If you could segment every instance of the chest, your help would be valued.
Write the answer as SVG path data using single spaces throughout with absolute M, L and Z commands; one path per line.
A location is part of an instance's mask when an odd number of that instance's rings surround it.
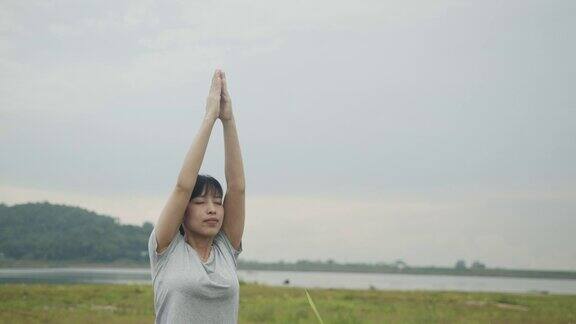
M 212 253 L 207 262 L 203 263 L 198 256 L 191 248 L 183 247 L 171 256 L 159 277 L 158 288 L 167 292 L 180 295 L 189 298 L 214 299 L 212 298 L 225 299 L 233 298 L 239 294 L 239 284 L 236 269 L 232 267 L 224 254 L 218 249 L 213 249 Z

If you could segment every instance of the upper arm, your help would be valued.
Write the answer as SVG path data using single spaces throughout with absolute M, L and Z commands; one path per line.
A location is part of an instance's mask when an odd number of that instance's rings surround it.
M 235 249 L 239 250 L 244 228 L 245 218 L 245 190 L 228 188 L 224 198 L 224 208 L 225 214 L 222 227 L 227 236 Z
M 191 196 L 191 191 L 184 189 L 179 186 L 175 186 L 168 199 L 168 200 L 161 213 L 156 224 L 155 229 L 157 244 L 157 248 L 156 252 L 161 253 L 167 248 L 174 237 L 177 233 L 180 225 L 182 224 L 187 205 Z

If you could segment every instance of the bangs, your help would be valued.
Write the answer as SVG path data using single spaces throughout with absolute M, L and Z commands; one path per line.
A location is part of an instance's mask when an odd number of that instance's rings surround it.
M 207 182 L 204 187 L 203 189 L 204 189 L 201 195 L 199 196 L 206 196 L 211 195 L 215 197 L 220 197 L 221 199 L 222 195 L 221 188 L 212 182 Z
M 222 198 L 223 196 L 223 190 L 219 182 L 214 178 L 210 176 L 198 175 L 198 177 L 192 194 L 191 199 L 197 197 L 209 195 Z

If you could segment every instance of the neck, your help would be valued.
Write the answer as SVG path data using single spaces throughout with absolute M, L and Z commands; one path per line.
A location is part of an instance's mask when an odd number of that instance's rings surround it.
M 210 255 L 211 248 L 213 241 L 214 237 L 197 235 L 192 235 L 189 231 L 185 230 L 185 240 L 197 253 L 203 261 L 207 261 Z

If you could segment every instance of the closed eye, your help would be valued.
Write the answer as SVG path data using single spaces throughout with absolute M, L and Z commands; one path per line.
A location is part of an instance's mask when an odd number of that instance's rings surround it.
M 197 201 L 196 204 L 202 204 L 206 202 L 203 201 Z M 222 202 L 218 201 L 214 203 L 217 203 L 215 204 L 222 205 Z

